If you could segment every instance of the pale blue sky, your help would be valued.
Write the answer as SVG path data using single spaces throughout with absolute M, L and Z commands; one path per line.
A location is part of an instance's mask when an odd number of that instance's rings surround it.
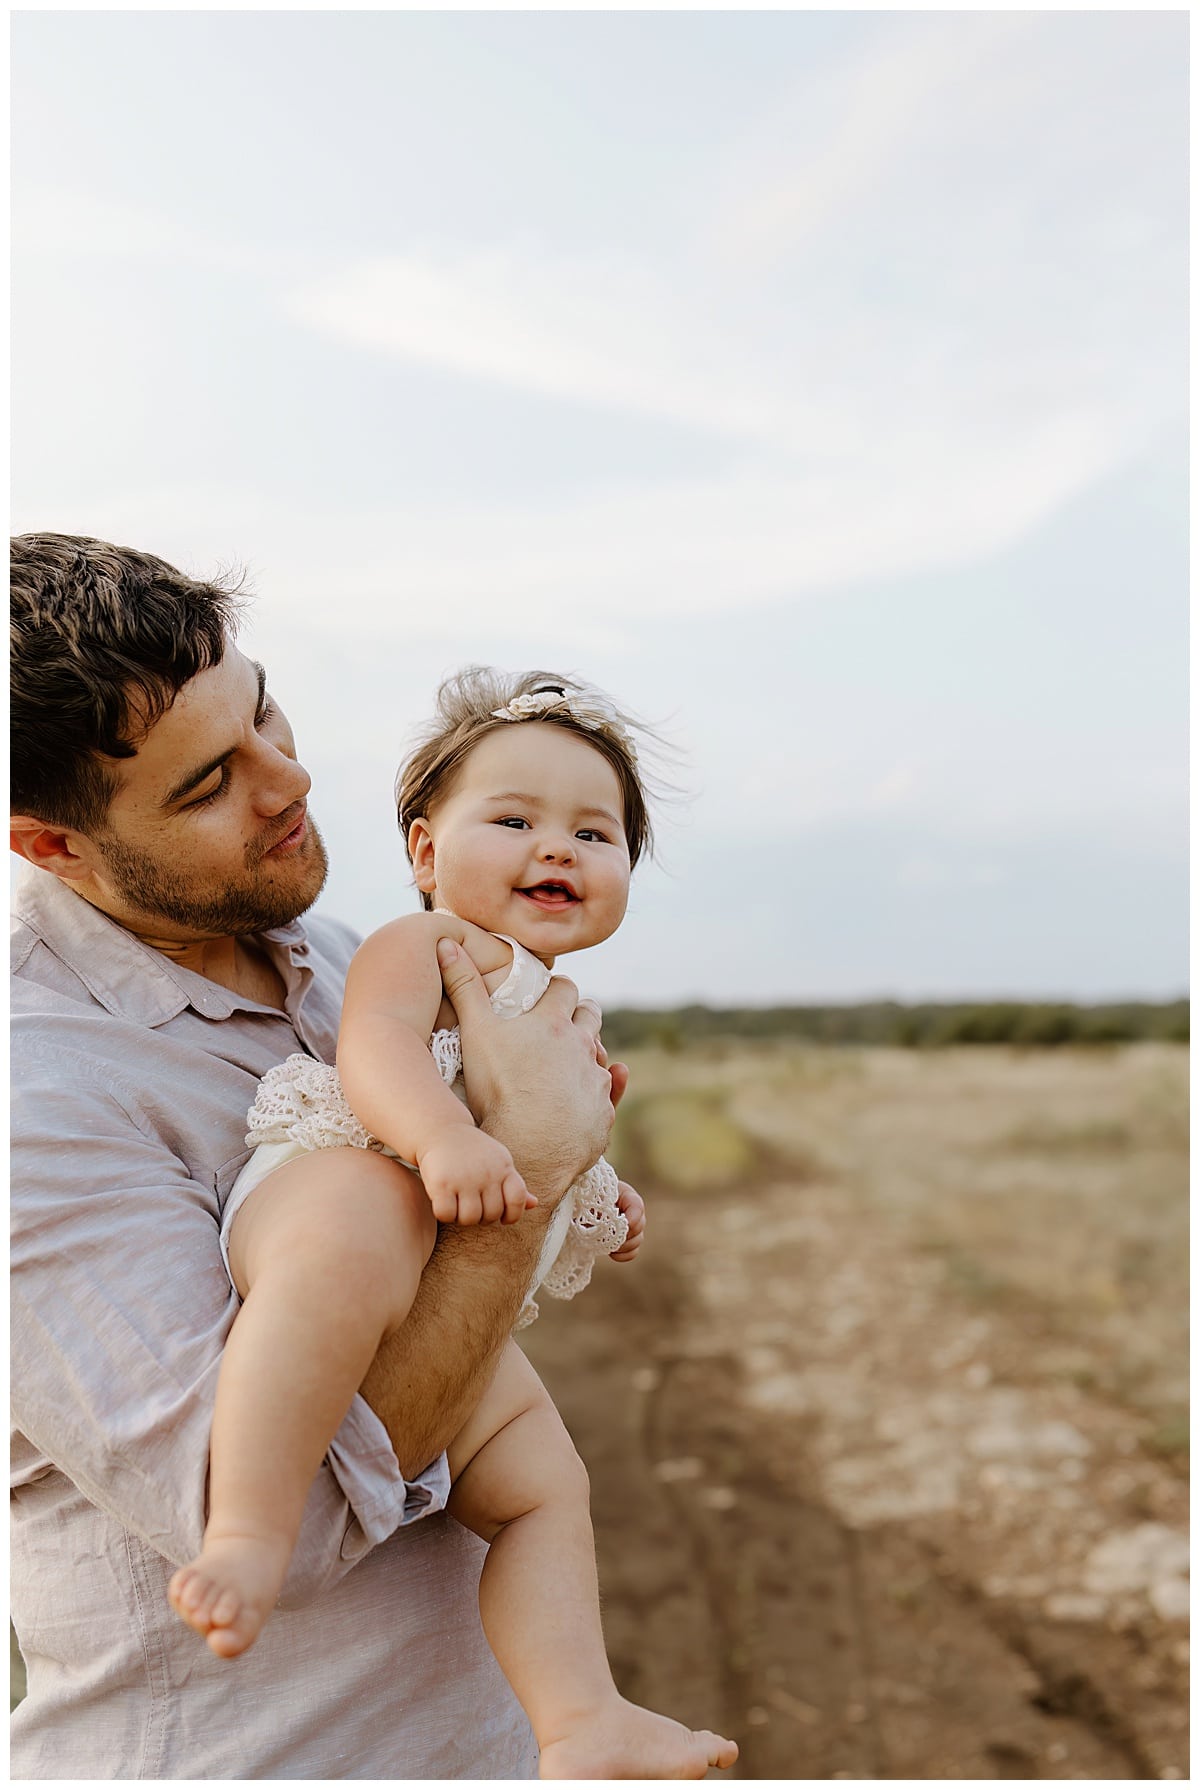
M 211 13 L 16 13 L 13 27 L 14 527 L 93 533 L 153 550 L 196 574 L 246 564 L 259 597 L 247 637 L 295 724 L 335 866 L 325 904 L 367 929 L 413 902 L 390 810 L 395 760 L 442 673 L 470 659 L 578 670 L 657 722 L 684 748 L 691 801 L 662 827 L 663 864 L 638 871 L 630 917 L 618 937 L 570 968 L 602 1000 L 741 1002 L 894 996 L 1175 994 L 1186 986 L 1186 16 L 1160 13 Z

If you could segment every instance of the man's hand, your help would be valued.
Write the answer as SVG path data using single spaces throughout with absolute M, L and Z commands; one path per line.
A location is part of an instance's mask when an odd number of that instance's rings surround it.
M 500 1020 L 492 1010 L 485 985 L 470 957 L 450 939 L 441 939 L 436 948 L 444 986 L 459 1019 L 468 1104 L 481 1130 L 506 1145 L 527 1184 L 547 1208 L 565 1192 L 570 1183 L 603 1153 L 614 1117 L 614 1090 L 628 1079 L 623 1065 L 610 1072 L 599 1040 L 600 1014 L 593 1002 L 580 1003 L 574 983 L 556 976 L 531 1013 Z
M 442 1224 L 517 1223 L 526 1208 L 537 1204 L 536 1198 L 529 1193 L 507 1147 L 467 1122 L 441 1130 L 418 1156 L 418 1172 L 436 1218 Z
M 493 1377 L 536 1267 L 550 1215 L 574 1179 L 603 1153 L 614 1115 L 614 1103 L 628 1080 L 624 1066 L 609 1067 L 599 1039 L 599 1011 L 588 1004 L 577 1013 L 578 997 L 572 984 L 556 978 L 532 1012 L 516 1018 L 497 1019 L 476 966 L 455 941 L 443 939 L 437 947 L 444 986 L 460 1020 L 470 1108 L 482 1130 L 506 1147 L 540 1204 L 519 1224 L 506 1227 L 454 1226 L 442 1230 L 406 1323 L 381 1346 L 362 1386 L 363 1396 L 384 1421 L 401 1467 L 412 1477 L 461 1431 Z

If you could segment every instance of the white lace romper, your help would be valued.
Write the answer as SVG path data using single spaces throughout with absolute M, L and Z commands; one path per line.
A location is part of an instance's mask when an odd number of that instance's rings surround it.
M 299 1052 L 265 1073 L 248 1116 L 247 1144 L 255 1151 L 237 1177 L 222 1215 L 221 1250 L 228 1270 L 228 1244 L 234 1218 L 248 1194 L 278 1166 L 311 1150 L 335 1147 L 371 1148 L 396 1155 L 367 1133 L 347 1103 L 336 1068 Z M 555 1298 L 570 1299 L 588 1283 L 595 1260 L 620 1248 L 626 1239 L 629 1224 L 617 1206 L 617 1176 L 603 1156 L 573 1184 L 551 1218 L 535 1274 L 516 1325 L 518 1330 L 535 1319 L 539 1310 L 531 1294 L 540 1288 Z M 514 951 L 509 975 L 490 997 L 493 1010 L 503 1018 L 530 1011 L 550 984 L 550 971 L 514 939 L 498 934 Z M 443 1078 L 465 1103 L 459 1030 L 455 1027 L 434 1032 L 429 1048 Z

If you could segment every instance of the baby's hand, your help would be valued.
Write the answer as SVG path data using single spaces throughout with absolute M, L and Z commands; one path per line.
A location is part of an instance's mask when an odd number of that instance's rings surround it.
M 508 1148 L 472 1125 L 458 1125 L 439 1132 L 430 1145 L 419 1154 L 417 1168 L 437 1221 L 467 1225 L 500 1221 L 507 1224 L 518 1222 L 524 1211 L 538 1203 L 517 1171 Z
M 641 1245 L 645 1229 L 645 1204 L 641 1196 L 626 1183 L 618 1182 L 617 1208 L 625 1215 L 628 1222 L 628 1233 L 625 1241 L 619 1250 L 612 1252 L 611 1259 L 622 1263 L 634 1260 Z

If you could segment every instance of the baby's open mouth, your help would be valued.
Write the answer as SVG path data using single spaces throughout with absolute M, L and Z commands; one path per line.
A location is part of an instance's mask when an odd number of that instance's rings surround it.
M 542 908 L 560 908 L 578 903 L 580 899 L 568 885 L 561 882 L 550 880 L 516 891 L 524 897 Z

